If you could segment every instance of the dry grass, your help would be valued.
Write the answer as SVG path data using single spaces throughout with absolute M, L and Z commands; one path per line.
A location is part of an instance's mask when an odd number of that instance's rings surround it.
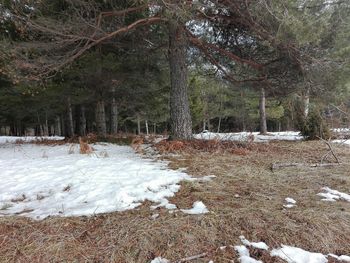
M 93 152 L 93 148 L 85 141 L 80 137 L 79 136 L 79 141 L 80 151 L 79 149 L 80 154 L 91 154 Z
M 202 200 L 212 213 L 197 216 L 185 215 L 180 212 L 171 214 L 163 208 L 156 211 L 150 211 L 148 202 L 136 210 L 88 217 L 66 218 L 51 218 L 41 221 L 33 221 L 20 217 L 0 217 L 0 262 L 148 262 L 156 256 L 160 256 L 173 260 L 206 252 L 209 256 L 190 262 L 229 262 L 237 259 L 237 254 L 230 248 L 220 251 L 219 246 L 240 244 L 239 235 L 245 235 L 249 240 L 266 242 L 270 247 L 278 247 L 281 243 L 323 253 L 350 254 L 350 203 L 341 201 L 333 203 L 322 202 L 317 195 L 321 187 L 326 186 L 345 192 L 350 192 L 350 164 L 345 164 L 330 168 L 289 168 L 272 172 L 270 168 L 271 162 L 318 162 L 328 147 L 320 142 L 275 143 L 254 145 L 244 155 L 221 151 L 203 151 L 198 149 L 187 147 L 181 151 L 177 151 L 177 155 L 163 155 L 168 159 L 172 168 L 186 168 L 189 173 L 194 176 L 216 175 L 218 177 L 209 182 L 183 182 L 180 191 L 171 201 L 181 208 L 189 208 L 194 201 Z M 283 262 L 255 249 L 252 256 L 265 262 Z M 349 162 L 350 154 L 349 148 L 337 146 L 336 151 L 344 163 Z M 282 209 L 284 198 L 289 196 L 297 200 L 297 206 L 287 210 Z M 153 213 L 160 213 L 159 217 L 155 219 L 151 217 Z
M 195 140 L 171 141 L 163 140 L 156 144 L 155 143 L 155 148 L 161 153 L 182 153 L 184 152 L 193 154 L 199 152 L 222 153 L 222 152 L 241 155 L 246 155 L 250 151 L 258 147 L 258 144 L 254 144 L 250 141 L 243 141 L 239 142 L 231 141 L 209 140 L 201 140 L 193 139 Z

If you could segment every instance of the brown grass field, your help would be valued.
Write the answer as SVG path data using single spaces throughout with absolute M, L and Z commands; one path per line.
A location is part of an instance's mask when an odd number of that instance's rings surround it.
M 194 263 L 205 262 L 238 262 L 238 255 L 231 247 L 221 251 L 220 246 L 241 245 L 239 236 L 244 235 L 249 241 L 265 241 L 269 247 L 277 248 L 282 244 L 300 247 L 306 250 L 325 254 L 350 255 L 350 201 L 324 202 L 317 194 L 325 186 L 344 192 L 350 193 L 350 148 L 346 146 L 335 146 L 335 151 L 343 164 L 326 168 L 287 168 L 271 171 L 271 162 L 303 162 L 308 163 L 319 162 L 328 147 L 323 142 L 271 142 L 262 144 L 253 144 L 248 147 L 231 151 L 217 149 L 205 150 L 187 147 L 175 153 L 163 152 L 162 158 L 170 161 L 170 168 L 186 168 L 187 172 L 194 177 L 213 175 L 218 176 L 208 182 L 183 182 L 180 190 L 170 201 L 182 208 L 189 208 L 194 201 L 202 200 L 211 212 L 204 215 L 189 215 L 179 212 L 171 214 L 164 208 L 154 211 L 150 210 L 151 203 L 147 202 L 137 209 L 129 211 L 97 215 L 92 217 L 50 218 L 40 221 L 34 221 L 21 217 L 0 217 L 0 262 L 150 262 L 155 256 L 161 256 L 173 262 L 189 256 L 207 253 L 207 256 L 190 261 Z M 284 262 L 258 250 L 251 250 L 253 257 L 264 262 Z M 284 200 L 287 196 L 297 200 L 297 206 L 290 209 L 283 209 Z M 154 213 L 160 213 L 159 218 L 151 219 Z

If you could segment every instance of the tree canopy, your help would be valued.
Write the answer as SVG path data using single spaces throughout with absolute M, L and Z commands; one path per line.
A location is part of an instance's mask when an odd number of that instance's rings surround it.
M 294 128 L 290 124 L 295 107 L 289 103 L 295 99 L 315 96 L 327 98 L 329 94 L 349 90 L 349 17 L 350 5 L 348 1 L 302 0 L 275 1 L 271 0 L 251 1 L 202 0 L 198 1 L 145 1 L 54 0 L 46 1 L 24 0 L 20 1 L 4 1 L 0 6 L 0 46 L 2 79 L 7 83 L 0 86 L 4 97 L 13 96 L 13 104 L 9 105 L 6 114 L 18 102 L 27 100 L 23 96 L 35 97 L 32 108 L 37 114 L 36 121 L 27 122 L 23 114 L 11 113 L 19 121 L 41 126 L 44 119 L 52 123 L 58 118 L 66 119 L 67 107 L 60 106 L 60 101 L 69 99 L 70 113 L 79 115 L 80 105 L 87 106 L 87 117 L 91 132 L 99 126 L 92 106 L 103 102 L 102 108 L 113 113 L 118 105 L 120 122 L 124 125 L 125 131 L 140 130 L 140 122 L 145 121 L 160 125 L 163 132 L 168 129 L 169 121 L 174 137 L 191 138 L 192 129 L 211 127 L 211 123 L 230 129 L 247 129 L 247 120 L 251 129 L 257 129 L 259 93 L 262 88 L 267 99 L 267 119 L 273 127 Z M 108 126 L 112 120 L 107 119 L 103 121 Z M 56 105 L 53 110 L 44 105 Z M 4 125 L 10 121 L 2 117 Z M 75 126 L 78 119 L 67 126 Z M 7 87 L 12 85 L 11 92 Z

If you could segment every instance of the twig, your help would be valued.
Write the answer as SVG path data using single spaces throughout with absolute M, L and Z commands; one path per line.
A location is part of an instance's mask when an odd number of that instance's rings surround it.
M 273 163 L 271 168 L 272 170 L 273 171 L 277 169 L 279 169 L 287 167 L 328 167 L 340 165 L 341 163 L 338 162 L 338 163 L 302 163 Z
M 196 259 L 201 258 L 207 256 L 207 253 L 204 253 L 200 254 L 184 258 L 183 258 L 179 260 L 174 262 L 175 263 L 182 263 Z
M 350 117 L 350 114 L 349 113 L 344 111 L 337 106 L 333 104 L 328 104 L 330 105 L 336 109 L 340 112 L 347 116 L 348 117 Z

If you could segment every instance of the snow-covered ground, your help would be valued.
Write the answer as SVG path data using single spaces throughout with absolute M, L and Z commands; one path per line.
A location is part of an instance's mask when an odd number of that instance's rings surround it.
M 167 204 L 167 198 L 173 196 L 180 188 L 178 183 L 182 180 L 190 177 L 185 173 L 168 169 L 166 163 L 141 158 L 130 147 L 107 144 L 99 144 L 93 145 L 95 152 L 90 155 L 79 154 L 79 146 L 75 144 L 69 144 L 54 146 L 6 143 L 4 142 L 15 141 L 0 137 L 0 168 L 0 215 L 19 215 L 26 216 L 36 219 L 41 219 L 51 215 L 60 216 L 77 216 L 132 209 L 140 205 L 143 201 L 148 200 L 153 202 Z
M 270 254 L 271 256 L 276 257 L 282 258 L 284 260 L 289 263 L 324 263 L 328 262 L 327 257 L 321 253 L 317 253 L 306 251 L 300 248 L 290 246 L 282 245 L 282 247 L 277 249 L 273 249 Z
M 350 139 L 344 140 L 340 140 L 336 139 L 338 140 L 332 140 L 333 143 L 344 144 L 346 145 L 350 145 Z
M 259 132 L 255 132 L 251 133 L 250 132 L 228 133 L 219 133 L 207 132 L 203 132 L 199 134 L 195 134 L 194 137 L 197 139 L 203 139 L 207 140 L 212 139 L 220 140 L 243 141 L 251 140 L 257 142 L 264 142 L 272 140 L 280 140 L 291 141 L 302 140 L 303 138 L 298 131 L 284 131 L 282 132 L 273 132 L 269 133 L 266 135 L 260 135 Z
M 350 132 L 350 128 L 334 128 L 330 130 L 333 132 Z
M 0 136 L 0 144 L 8 143 L 23 142 L 28 142 L 44 140 L 62 140 L 66 137 L 54 136 L 45 136 L 41 137 L 29 136 L 22 137 L 10 136 Z

